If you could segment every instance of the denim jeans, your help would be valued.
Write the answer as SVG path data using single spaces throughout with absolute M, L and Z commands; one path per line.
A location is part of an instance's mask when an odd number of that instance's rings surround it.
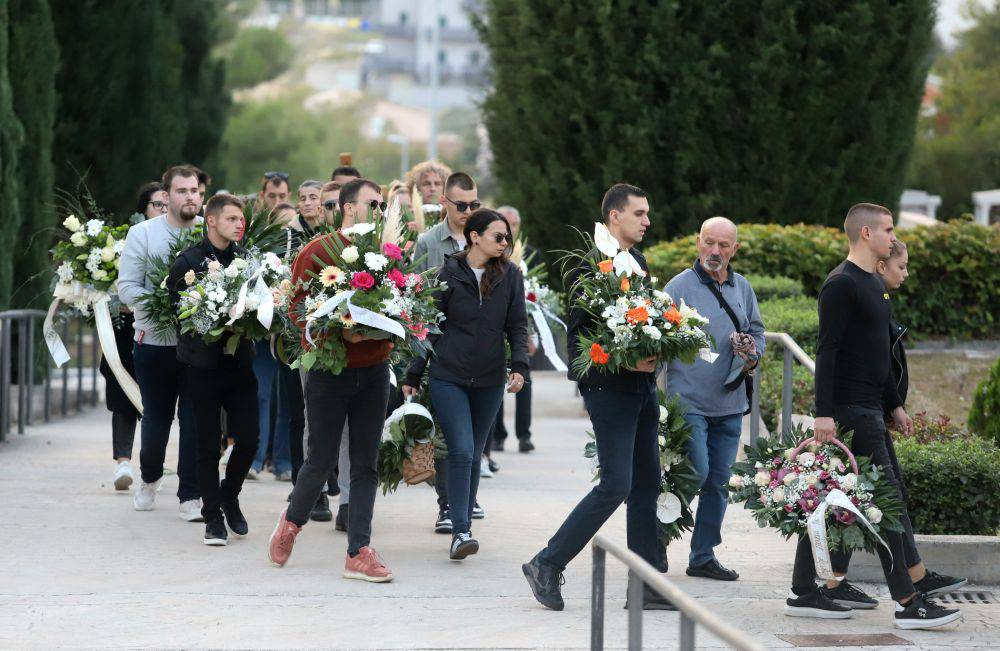
M 256 456 L 252 465 L 255 471 L 259 472 L 263 469 L 272 433 L 274 437 L 272 447 L 272 466 L 276 474 L 292 470 L 289 447 L 293 406 L 285 404 L 283 397 L 295 398 L 293 395 L 282 396 L 281 388 L 283 369 L 296 373 L 276 360 L 271 354 L 269 340 L 255 342 L 256 353 L 253 364 L 253 370 L 257 380 L 257 396 L 258 420 L 260 430 Z M 272 401 L 276 396 L 278 401 L 273 430 L 270 417 Z M 301 390 L 299 406 L 301 409 Z M 286 395 L 289 390 L 286 386 Z
M 176 360 L 176 346 L 157 346 L 149 344 L 135 344 L 133 355 L 137 382 L 139 386 L 143 405 L 143 416 L 141 420 L 140 467 L 143 482 L 152 483 L 163 477 L 163 468 L 171 426 L 176 412 L 179 420 L 179 448 L 177 470 L 179 482 L 177 496 L 181 502 L 200 498 L 197 475 L 197 435 L 193 410 L 182 390 L 183 380 L 182 365 Z
M 869 457 L 873 464 L 881 467 L 884 479 L 894 486 L 903 500 L 902 484 L 893 466 L 886 440 L 886 431 L 882 410 L 877 406 L 845 405 L 834 405 L 834 417 L 838 427 L 853 432 L 850 448 L 853 455 Z M 907 537 L 905 532 L 893 532 L 882 530 L 881 535 L 889 547 L 888 551 L 880 545 L 876 548 L 892 598 L 897 602 L 908 597 L 915 592 L 908 570 Z M 797 547 L 793 571 L 792 588 L 799 595 L 814 589 L 816 577 L 813 553 L 807 536 L 801 536 Z M 842 558 L 834 565 L 846 569 Z M 908 520 L 904 503 L 903 515 Z M 836 558 L 831 553 L 831 562 Z
M 659 407 L 654 384 L 642 393 L 631 393 L 600 387 L 581 385 L 580 391 L 593 426 L 601 470 L 599 482 L 577 505 L 539 555 L 539 559 L 562 570 L 585 546 L 621 504 L 627 501 L 627 547 L 655 566 L 659 558 L 656 512 L 656 501 L 659 494 L 661 474 L 657 438 Z
M 298 474 L 287 512 L 287 519 L 301 527 L 308 521 L 310 512 L 324 489 L 337 462 L 346 421 L 349 440 L 351 491 L 351 502 L 348 514 L 348 554 L 355 554 L 370 542 L 373 511 L 378 482 L 377 467 L 378 454 L 389 394 L 388 364 L 384 363 L 368 367 L 348 368 L 336 375 L 323 371 L 309 371 L 305 390 L 306 406 L 308 413 L 308 449 L 305 461 Z
M 687 414 L 684 418 L 693 431 L 687 453 L 702 482 L 689 557 L 689 566 L 700 566 L 714 559 L 714 548 L 721 543 L 721 529 L 728 501 L 728 490 L 727 485 L 739 447 L 742 424 L 742 413 L 717 417 L 709 417 L 697 414 Z
M 468 387 L 442 380 L 432 378 L 429 382 L 430 394 L 435 413 L 441 425 L 448 449 L 447 464 L 447 493 L 454 534 L 470 532 L 472 511 L 476 498 L 480 476 L 480 461 L 500 404 L 503 398 L 504 386 L 478 387 Z

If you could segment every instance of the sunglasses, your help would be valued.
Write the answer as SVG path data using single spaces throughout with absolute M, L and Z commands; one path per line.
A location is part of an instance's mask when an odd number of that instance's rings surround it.
M 454 201 L 445 195 L 446 200 L 454 205 L 459 212 L 474 211 L 479 209 L 482 204 L 477 200 L 470 202 Z
M 512 241 L 512 238 L 510 234 L 500 233 L 495 233 L 494 235 L 495 243 L 500 244 L 505 242 L 509 245 Z
M 387 202 L 383 201 L 373 200 L 368 201 L 368 205 L 372 211 L 378 210 L 384 212 L 387 208 Z
M 284 172 L 269 171 L 264 173 L 263 178 L 268 181 L 275 179 L 280 179 L 286 182 L 289 180 L 289 174 Z
M 334 211 L 337 206 L 337 202 L 333 200 L 330 200 L 323 203 L 324 208 L 329 211 Z

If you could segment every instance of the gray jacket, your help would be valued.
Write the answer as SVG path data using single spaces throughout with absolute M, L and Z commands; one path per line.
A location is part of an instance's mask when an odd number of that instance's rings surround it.
M 446 219 L 442 219 L 442 221 L 418 237 L 414 250 L 413 259 L 418 262 L 417 271 L 422 272 L 432 268 L 439 269 L 444 265 L 445 257 L 462 250 L 448 227 Z
M 754 290 L 745 277 L 728 269 L 728 279 L 720 285 L 695 261 L 693 267 L 681 272 L 667 283 L 665 290 L 679 306 L 681 300 L 709 319 L 708 331 L 715 343 L 713 351 L 720 356 L 711 364 L 699 358 L 691 365 L 674 360 L 668 365 L 667 380 L 667 395 L 678 394 L 690 413 L 711 417 L 743 414 L 748 407 L 745 390 L 742 385 L 730 392 L 724 386 L 734 356 L 729 337 L 735 330 L 733 323 L 709 287 L 709 283 L 715 283 L 741 323 L 741 331 L 751 334 L 755 340 L 758 352 L 764 355 L 764 328 Z

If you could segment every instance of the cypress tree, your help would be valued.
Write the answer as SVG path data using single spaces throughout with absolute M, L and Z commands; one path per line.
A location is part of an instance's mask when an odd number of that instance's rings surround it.
M 19 155 L 23 143 L 24 129 L 14 111 L 9 70 L 9 30 L 11 25 L 8 0 L 0 0 L 0 241 L 9 246 L 13 245 L 21 222 L 19 199 Z M 13 257 L 9 255 L 0 256 L 0 309 L 9 309 L 12 287 Z
M 24 128 L 25 146 L 21 148 L 18 180 L 20 223 L 15 245 L 10 251 L 13 261 L 13 295 L 10 303 L 17 307 L 39 307 L 46 301 L 50 275 L 44 272 L 49 268 L 48 251 L 51 241 L 54 218 L 52 207 L 54 175 L 52 161 L 52 148 L 56 98 L 55 81 L 58 54 L 48 0 L 8 0 L 12 27 L 9 31 L 9 69 L 18 71 L 10 80 L 13 97 L 13 108 Z
M 589 230 L 605 189 L 618 180 L 634 183 L 650 192 L 654 220 L 647 241 L 692 230 L 706 217 L 721 213 L 740 221 L 838 223 L 851 203 L 870 200 L 894 207 L 899 197 L 924 80 L 934 18 L 932 0 L 860 0 L 844 3 L 809 0 L 763 0 L 759 4 L 711 0 L 695 3 L 666 3 L 653 0 L 536 0 L 488 0 L 478 28 L 494 65 L 493 88 L 483 105 L 495 157 L 494 169 L 504 198 L 532 215 L 525 225 L 535 243 L 545 248 L 565 247 L 576 241 L 563 223 Z

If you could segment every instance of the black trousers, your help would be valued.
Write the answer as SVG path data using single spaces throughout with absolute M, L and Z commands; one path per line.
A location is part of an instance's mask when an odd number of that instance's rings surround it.
M 869 457 L 872 463 L 881 467 L 885 479 L 897 488 L 900 498 L 904 500 L 902 485 L 898 472 L 898 464 L 894 465 L 886 442 L 887 434 L 881 408 L 856 405 L 834 405 L 834 418 L 840 428 L 854 431 L 850 448 L 855 456 Z M 907 538 L 912 539 L 912 527 L 910 533 L 882 531 L 881 535 L 889 547 L 888 551 L 882 546 L 878 546 L 878 554 L 892 598 L 897 601 L 912 595 L 915 591 L 908 572 L 907 551 Z M 813 555 L 808 536 L 801 536 L 798 542 L 793 570 L 792 587 L 797 594 L 803 594 L 815 588 L 816 575 Z M 842 555 L 839 560 L 830 556 L 835 569 L 847 568 Z M 903 519 L 909 522 L 904 503 Z
M 223 356 L 218 369 L 203 369 L 185 365 L 185 389 L 194 412 L 197 434 L 197 453 L 198 481 L 203 502 L 202 513 L 206 520 L 221 517 L 221 504 L 238 497 L 257 450 L 259 437 L 257 394 L 257 382 L 251 366 L 239 367 L 231 357 Z M 226 467 L 225 478 L 219 483 L 219 471 L 221 426 L 220 413 L 224 409 L 227 414 L 230 435 L 234 438 L 234 448 Z
M 374 366 L 344 369 L 338 376 L 322 371 L 310 371 L 306 380 L 305 396 L 308 424 L 308 448 L 305 461 L 298 474 L 286 516 L 289 521 L 303 527 L 308 520 L 310 512 L 328 481 L 332 470 L 337 463 L 345 422 L 348 426 L 350 467 L 350 508 L 348 512 L 348 554 L 355 554 L 370 543 L 372 518 L 377 487 L 377 473 L 378 453 L 389 395 L 388 364 L 382 363 Z
M 532 402 L 532 385 L 528 381 L 515 396 L 515 435 L 520 440 L 527 440 L 531 438 Z M 502 402 L 497 417 L 493 436 L 494 440 L 503 441 L 509 436 L 504 423 L 504 406 Z
M 113 457 L 116 461 L 121 458 L 131 459 L 135 435 L 138 419 L 135 412 L 126 412 L 114 411 L 112 417 Z

